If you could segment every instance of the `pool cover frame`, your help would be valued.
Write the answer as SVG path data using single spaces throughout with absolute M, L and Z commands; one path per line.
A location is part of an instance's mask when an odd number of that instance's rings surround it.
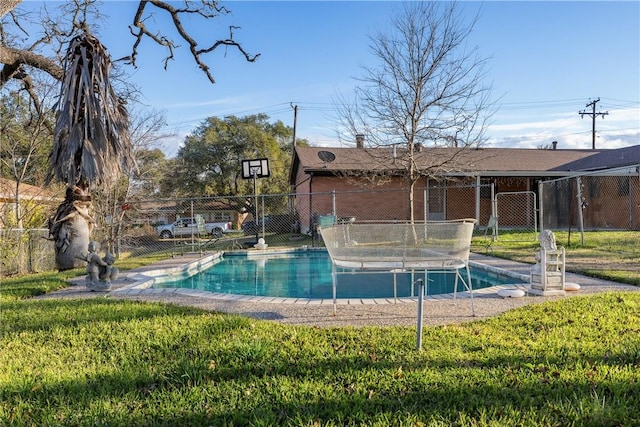
M 332 262 L 334 315 L 336 311 L 336 274 L 343 274 L 336 267 L 366 271 L 374 270 L 398 272 L 424 272 L 425 280 L 428 272 L 455 272 L 454 299 L 455 299 L 459 280 L 470 294 L 472 314 L 475 315 L 471 277 L 468 264 L 471 240 L 476 221 L 472 219 L 466 219 L 436 221 L 416 221 L 409 223 L 353 222 L 353 221 L 321 226 L 319 229 Z M 425 290 L 421 285 L 419 296 L 421 302 Z M 462 276 L 461 269 L 467 274 Z

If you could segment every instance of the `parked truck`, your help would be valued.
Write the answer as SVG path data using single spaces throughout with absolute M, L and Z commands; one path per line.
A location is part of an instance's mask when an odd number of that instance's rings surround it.
M 225 233 L 231 231 L 232 227 L 231 222 L 219 222 L 205 223 L 202 216 L 198 215 L 194 217 L 179 218 L 171 224 L 161 225 L 156 227 L 156 230 L 160 238 L 184 237 L 194 235 L 198 236 L 203 235 L 209 235 L 213 237 L 221 237 Z

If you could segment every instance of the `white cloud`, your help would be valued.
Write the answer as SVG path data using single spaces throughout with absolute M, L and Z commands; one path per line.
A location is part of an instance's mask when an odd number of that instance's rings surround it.
M 176 134 L 158 141 L 159 147 L 165 154 L 166 158 L 171 158 L 175 157 L 179 149 L 183 146 L 184 140 L 187 135 L 186 133 L 176 133 Z
M 489 140 L 487 145 L 506 147 L 533 148 L 549 145 L 554 141 L 558 141 L 558 148 L 573 149 L 592 149 L 592 120 L 590 116 L 585 116 L 581 118 L 577 112 L 574 114 L 564 113 L 553 116 L 547 116 L 546 120 L 531 121 L 521 120 L 515 123 L 497 124 L 490 126 L 488 130 Z M 610 110 L 608 116 L 596 116 L 596 148 L 617 148 L 640 144 L 640 108 L 635 107 L 623 109 Z

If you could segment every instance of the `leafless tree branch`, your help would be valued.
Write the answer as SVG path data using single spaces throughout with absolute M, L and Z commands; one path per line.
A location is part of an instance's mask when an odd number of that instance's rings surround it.
M 17 49 L 9 47 L 0 46 L 0 63 L 5 64 L 0 74 L 0 89 L 4 86 L 9 79 L 14 77 L 22 65 L 28 65 L 39 69 L 46 72 L 58 80 L 62 79 L 64 73 L 62 68 L 49 59 L 43 56 L 27 50 Z
M 407 181 L 409 210 L 407 218 L 413 219 L 413 189 L 417 181 L 425 176 L 437 178 L 456 168 L 464 168 L 463 152 L 468 147 L 482 145 L 488 118 L 492 115 L 493 109 L 490 97 L 491 85 L 484 82 L 486 59 L 479 57 L 477 48 L 468 48 L 467 43 L 477 18 L 465 23 L 456 2 L 410 2 L 401 5 L 389 28 L 370 37 L 370 50 L 378 62 L 375 66 L 363 66 L 363 76 L 359 78 L 353 101 L 338 103 L 339 121 L 343 128 L 353 133 L 366 133 L 369 147 L 393 145 L 398 148 L 396 165 L 404 167 L 403 174 Z M 433 161 L 425 162 L 422 147 L 454 147 L 452 156 L 444 155 Z M 381 151 L 388 157 L 384 150 L 371 150 L 372 154 Z
M 174 51 L 177 45 L 174 41 L 158 32 L 153 34 L 148 28 L 145 21 L 150 17 L 145 15 L 145 9 L 150 4 L 161 10 L 166 11 L 170 15 L 175 28 L 181 38 L 186 42 L 195 61 L 211 83 L 216 83 L 209 66 L 203 61 L 202 55 L 212 52 L 221 46 L 231 46 L 236 48 L 245 58 L 249 62 L 254 62 L 261 54 L 251 55 L 233 38 L 233 30 L 240 27 L 231 26 L 229 38 L 215 41 L 210 47 L 200 48 L 198 43 L 185 28 L 181 19 L 181 14 L 196 14 L 208 19 L 230 12 L 226 8 L 220 7 L 216 1 L 202 1 L 199 7 L 193 7 L 190 1 L 185 1 L 185 8 L 176 8 L 167 2 L 158 0 L 142 0 L 139 4 L 133 23 L 130 27 L 130 32 L 136 39 L 132 51 L 130 61 L 135 66 L 138 53 L 138 48 L 144 37 L 148 37 L 159 45 L 164 47 L 168 50 L 168 54 L 164 61 L 164 67 L 167 68 L 169 63 L 174 57 Z
M 28 36 L 25 25 L 29 18 L 14 8 L 21 2 L 17 0 L 12 0 L 3 11 L 11 15 L 0 22 L 0 64 L 5 65 L 0 71 L 0 90 L 11 79 L 24 82 L 21 73 L 29 73 L 28 67 L 43 70 L 57 80 L 61 81 L 63 74 L 61 65 L 64 55 L 64 46 L 75 36 L 89 31 L 89 22 L 94 22 L 99 16 L 98 0 L 70 0 L 64 6 L 63 21 L 54 21 L 46 11 L 47 5 L 45 5 L 45 14 L 36 20 L 41 24 L 43 36 L 28 47 L 17 47 L 5 32 L 5 25 L 11 22 L 21 32 Z M 159 31 L 155 32 L 146 25 L 152 16 L 153 12 L 168 13 L 179 36 L 188 46 L 192 56 L 199 67 L 211 82 L 216 83 L 210 68 L 204 60 L 204 56 L 215 51 L 221 47 L 235 47 L 248 62 L 255 62 L 260 55 L 253 55 L 248 52 L 234 38 L 234 30 L 240 27 L 229 26 L 229 37 L 215 41 L 209 46 L 203 47 L 191 35 L 183 24 L 182 17 L 188 15 L 196 15 L 208 20 L 229 13 L 228 9 L 219 5 L 218 1 L 202 0 L 198 2 L 187 0 L 183 1 L 184 7 L 176 7 L 174 2 L 155 0 L 140 0 L 131 26 L 128 29 L 135 38 L 129 60 L 132 65 L 136 65 L 139 47 L 144 38 L 149 38 L 155 43 L 167 49 L 168 53 L 164 61 L 165 70 L 174 58 L 174 51 L 179 45 L 168 36 Z M 53 59 L 37 53 L 37 47 L 48 44 L 58 57 Z

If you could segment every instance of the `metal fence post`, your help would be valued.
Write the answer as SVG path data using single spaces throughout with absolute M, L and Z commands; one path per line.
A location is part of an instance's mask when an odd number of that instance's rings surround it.
M 336 191 L 334 190 L 333 189 L 331 193 L 332 201 L 332 214 L 337 220 L 336 205 Z
M 582 184 L 580 176 L 576 178 L 577 192 L 577 203 L 578 217 L 581 236 L 581 245 L 584 246 L 584 228 L 583 205 Z
M 543 196 L 544 192 L 544 185 L 545 185 L 544 181 L 539 181 L 538 188 L 538 195 L 539 201 L 538 206 L 539 226 L 541 234 L 545 229 L 544 224 L 544 200 Z
M 495 190 L 495 184 L 493 181 L 490 185 L 491 209 L 491 214 L 494 219 L 494 223 L 492 229 L 492 241 L 497 240 L 498 236 L 498 228 L 499 220 L 498 222 L 497 202 L 497 198 Z
M 423 279 L 418 279 L 418 303 L 417 326 L 417 345 L 416 343 L 417 350 L 421 350 L 422 344 L 423 317 L 424 290 L 424 283 Z
M 34 237 L 32 230 L 27 230 L 28 236 L 28 266 L 27 268 L 29 273 L 33 273 L 35 272 L 34 253 L 35 252 L 34 241 L 33 239 Z
M 425 188 L 423 198 L 424 198 L 423 203 L 424 215 L 424 222 L 426 223 L 428 219 L 429 205 L 428 196 L 429 198 L 428 188 L 428 184 Z

